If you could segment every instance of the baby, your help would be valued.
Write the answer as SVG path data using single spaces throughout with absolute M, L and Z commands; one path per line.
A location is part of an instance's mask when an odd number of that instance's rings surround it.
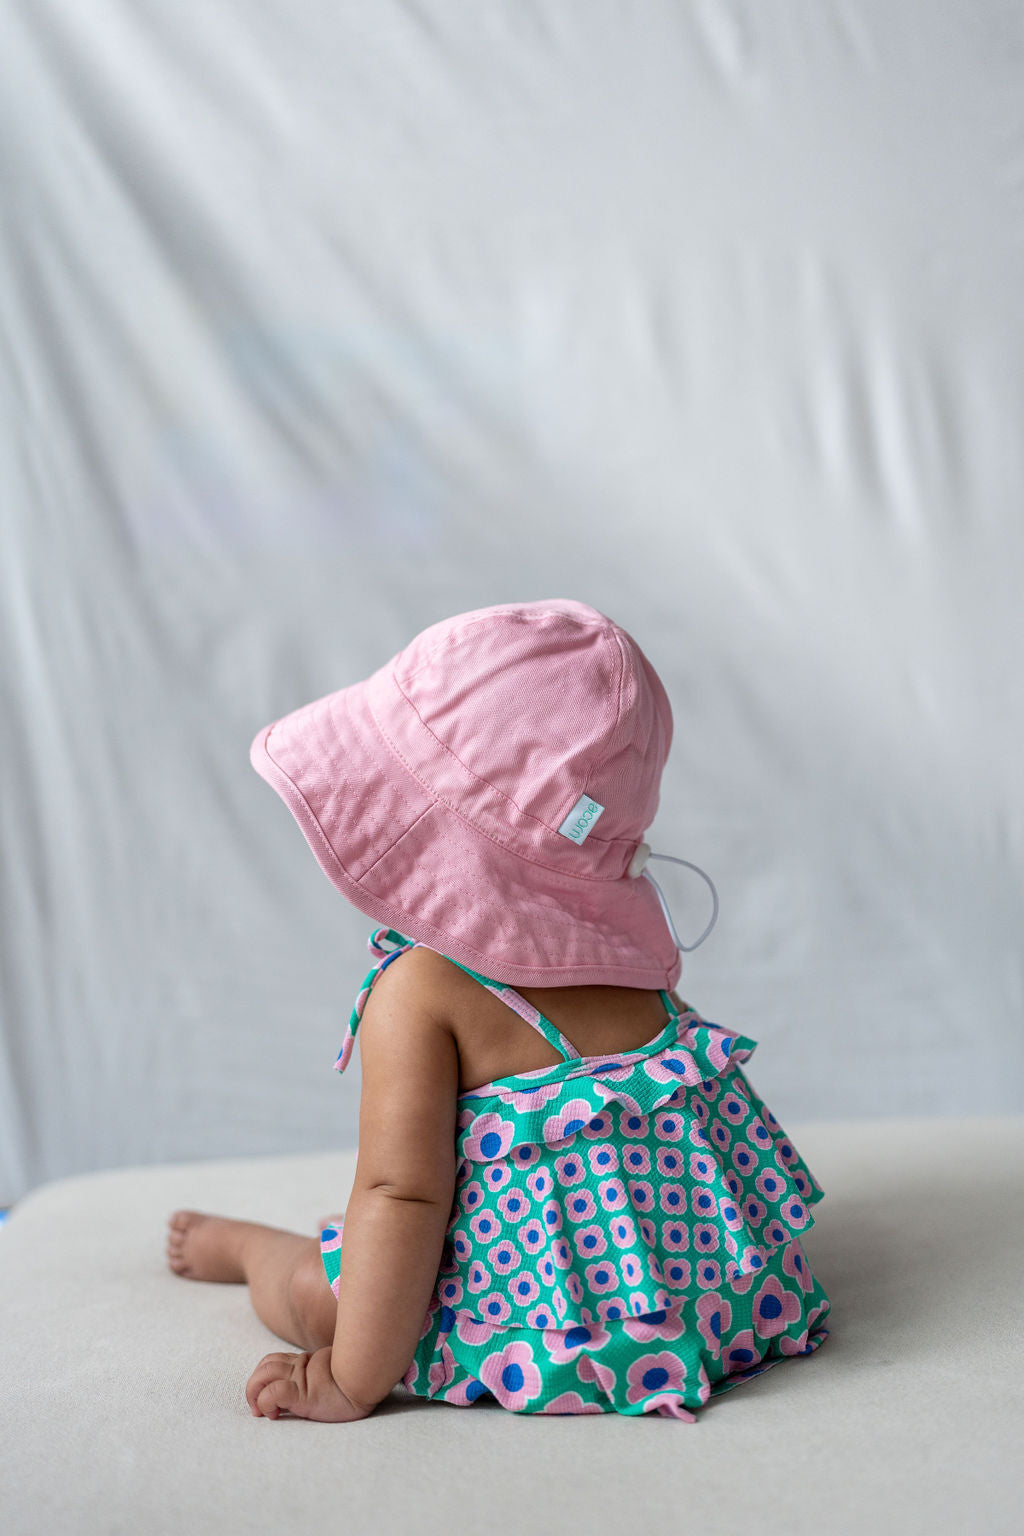
M 252 1415 L 343 1421 L 369 1416 L 399 1382 L 415 1395 L 465 1407 L 484 1397 L 523 1413 L 654 1413 L 691 1422 L 705 1402 L 790 1356 L 811 1354 L 828 1335 L 829 1302 L 800 1243 L 822 1190 L 742 1070 L 757 1042 L 706 1020 L 675 993 L 685 949 L 647 864 L 655 855 L 642 839 L 655 814 L 674 723 L 664 686 L 633 638 L 585 603 L 557 599 L 478 609 L 432 625 L 367 679 L 296 710 L 257 733 L 252 764 L 284 798 L 329 880 L 378 926 L 368 938 L 374 962 L 358 993 L 335 1069 L 347 1067 L 359 1032 L 362 1073 L 357 1170 L 344 1215 L 321 1220 L 319 1238 L 185 1210 L 171 1216 L 167 1257 L 174 1272 L 192 1279 L 246 1283 L 258 1317 L 299 1351 L 266 1354 L 247 1381 Z

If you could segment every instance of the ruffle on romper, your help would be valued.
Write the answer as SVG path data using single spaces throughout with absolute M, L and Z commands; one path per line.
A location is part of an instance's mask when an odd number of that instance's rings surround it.
M 593 1058 L 552 1069 L 546 1082 L 513 1079 L 459 1114 L 456 1199 L 442 1257 L 441 1277 L 462 1281 L 455 1309 L 485 1323 L 543 1327 L 545 1303 L 557 1328 L 670 1308 L 687 1290 L 757 1275 L 773 1252 L 813 1226 L 812 1205 L 822 1198 L 821 1189 L 741 1069 L 757 1042 L 699 1019 L 692 1011 L 679 1017 L 678 1039 L 632 1064 L 628 1056 Z M 612 1231 L 617 1269 L 585 1261 L 585 1229 L 593 1219 Z M 527 1267 L 517 1290 L 516 1270 Z
M 790 1356 L 810 1354 L 827 1336 L 828 1297 L 813 1274 L 800 1241 L 824 1192 L 742 1070 L 758 1044 L 685 1010 L 643 1051 L 570 1059 L 550 1068 L 502 1079 L 461 1096 L 457 1125 L 457 1183 L 437 1281 L 404 1385 L 418 1395 L 466 1407 L 488 1395 L 516 1413 L 655 1413 L 693 1422 L 695 1408 Z M 392 956 L 382 940 L 409 942 L 390 930 L 375 930 L 370 948 L 386 960 L 364 981 L 337 1066 L 346 1066 L 369 989 Z M 320 1241 L 328 1277 L 337 1288 L 342 1222 L 326 1227 Z

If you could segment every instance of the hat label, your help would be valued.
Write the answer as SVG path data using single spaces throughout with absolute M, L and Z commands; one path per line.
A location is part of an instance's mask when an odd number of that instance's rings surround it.
M 583 844 L 605 807 L 585 793 L 576 802 L 558 829 L 559 833 L 578 844 Z

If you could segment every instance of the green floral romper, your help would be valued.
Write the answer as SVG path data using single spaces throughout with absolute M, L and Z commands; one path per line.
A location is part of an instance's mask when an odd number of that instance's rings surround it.
M 813 1274 L 801 1243 L 823 1191 L 742 1071 L 757 1042 L 728 1032 L 660 991 L 669 1017 L 659 1036 L 638 1051 L 583 1058 L 555 1026 L 510 987 L 461 966 L 547 1038 L 565 1059 L 557 1065 L 493 1081 L 459 1096 L 455 1194 L 439 1271 L 415 1355 L 402 1383 L 416 1395 L 464 1407 L 489 1396 L 514 1413 L 654 1413 L 690 1421 L 708 1399 L 752 1378 L 787 1357 L 812 1354 L 828 1335 L 829 1298 Z M 345 1070 L 369 991 L 384 968 L 416 943 L 389 928 L 377 928 L 367 943 L 378 960 L 363 982 L 335 1068 Z M 321 1256 L 334 1292 L 338 1294 L 342 1217 L 321 1231 Z

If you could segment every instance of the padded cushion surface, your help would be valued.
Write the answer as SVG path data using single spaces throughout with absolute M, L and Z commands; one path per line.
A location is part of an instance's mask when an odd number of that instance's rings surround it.
M 935 1119 L 789 1126 L 826 1191 L 807 1250 L 833 1302 L 830 1337 L 814 1356 L 796 1358 L 710 1403 L 693 1426 L 655 1416 L 555 1418 L 511 1414 L 486 1399 L 467 1409 L 415 1399 L 400 1388 L 368 1419 L 349 1426 L 251 1418 L 243 1385 L 260 1356 L 282 1346 L 253 1315 L 245 1288 L 183 1281 L 164 1267 L 165 1218 L 183 1205 L 315 1232 L 317 1218 L 343 1209 L 355 1170 L 355 1151 L 135 1168 L 66 1179 L 37 1188 L 18 1205 L 0 1235 L 0 1314 L 3 1336 L 0 1522 L 7 1536 L 66 1530 L 81 1536 L 222 1536 L 226 1533 L 429 1533 L 462 1529 L 599 1536 L 638 1529 L 641 1517 L 662 1528 L 769 1533 L 1017 1532 L 1024 1344 L 1020 1305 L 1024 1247 L 1024 1119 Z

